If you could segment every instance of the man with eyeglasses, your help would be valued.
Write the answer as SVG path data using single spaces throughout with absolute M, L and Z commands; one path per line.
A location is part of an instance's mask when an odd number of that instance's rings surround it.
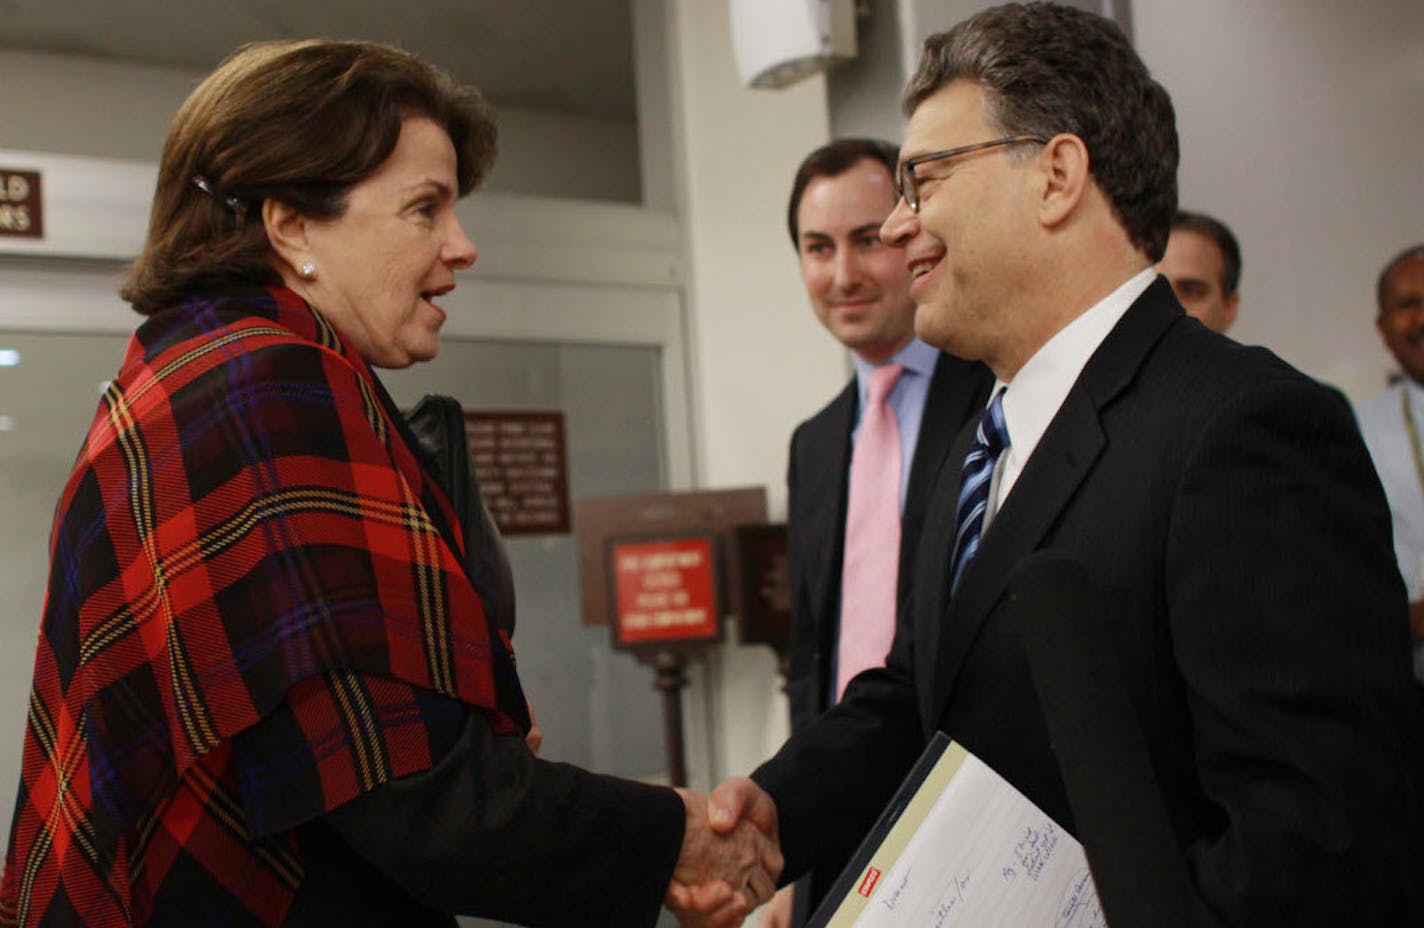
M 899 174 L 901 200 L 882 228 L 882 239 L 905 250 L 919 338 L 961 357 L 984 360 L 998 380 L 982 420 L 960 434 L 935 486 L 914 563 L 915 582 L 885 667 L 858 675 L 839 702 L 747 778 L 727 780 L 709 799 L 713 827 L 736 821 L 744 807 L 763 829 L 779 828 L 787 878 L 794 878 L 825 843 L 864 834 L 936 729 L 959 741 L 1068 830 L 1078 830 L 1007 594 L 1009 573 L 1029 553 L 1051 548 L 1076 558 L 1108 618 L 1110 645 L 1190 882 L 1187 919 L 1202 926 L 1417 925 L 1420 713 L 1409 682 L 1404 593 L 1391 553 L 1388 508 L 1346 403 L 1263 349 L 1243 347 L 1187 319 L 1168 282 L 1155 274 L 1176 208 L 1177 142 L 1172 104 L 1115 24 L 1075 8 L 1040 3 L 995 7 L 929 39 L 905 95 L 907 123 Z
M 983 408 L 993 377 L 983 365 L 947 355 L 914 338 L 915 306 L 907 294 L 911 278 L 900 250 L 880 241 L 879 228 L 896 203 L 896 147 L 876 139 L 845 138 L 823 145 L 804 158 L 794 178 L 787 211 L 788 227 L 812 310 L 828 332 L 850 351 L 856 375 L 828 405 L 795 429 L 788 454 L 788 565 L 792 621 L 786 685 L 793 733 L 803 729 L 839 698 L 847 682 L 863 668 L 882 665 L 893 636 L 899 594 L 909 587 L 908 562 L 921 528 L 928 493 L 956 431 Z M 801 923 L 838 874 L 854 847 L 822 847 L 812 877 L 797 885 L 794 920 L 788 889 L 778 896 L 762 925 L 769 928 Z
M 1357 412 L 1359 424 L 1390 503 L 1396 560 L 1410 596 L 1409 621 L 1414 648 L 1413 665 L 1416 680 L 1424 687 L 1424 448 L 1419 435 L 1424 426 L 1424 243 L 1402 250 L 1383 267 L 1376 285 L 1377 308 L 1376 327 L 1387 349 L 1403 371 L 1396 382 L 1361 405 Z

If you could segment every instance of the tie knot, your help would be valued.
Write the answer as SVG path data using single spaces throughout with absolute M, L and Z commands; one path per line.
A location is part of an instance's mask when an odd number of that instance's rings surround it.
M 996 454 L 1009 445 L 1009 437 L 1003 410 L 1003 399 L 1006 389 L 1001 389 L 996 393 L 981 419 L 976 437 L 978 443 Z
M 896 364 L 887 364 L 878 368 L 871 373 L 867 383 L 867 404 L 872 406 L 883 404 L 897 382 L 904 370 L 903 366 Z

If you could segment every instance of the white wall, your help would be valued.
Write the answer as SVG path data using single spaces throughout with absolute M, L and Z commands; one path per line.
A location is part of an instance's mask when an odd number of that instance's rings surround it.
M 898 0 L 868 0 L 864 14 L 856 16 L 857 57 L 833 69 L 826 78 L 832 134 L 837 137 L 876 137 L 898 144 L 903 134 L 903 122 L 898 101 L 907 76 L 904 64 L 903 33 Z
M 824 81 L 814 78 L 782 92 L 744 89 L 732 64 L 728 13 L 724 4 L 695 0 L 670 0 L 675 51 L 674 136 L 681 188 L 679 205 L 689 253 L 688 301 L 691 325 L 701 481 L 707 486 L 770 485 L 773 511 L 784 512 L 784 459 L 791 427 L 829 399 L 846 377 L 844 353 L 815 321 L 799 278 L 794 250 L 785 229 L 785 204 L 794 170 L 806 153 L 829 138 Z
M 170 122 L 179 106 L 204 75 L 194 71 L 126 64 L 91 58 L 0 49 L 0 84 L 5 106 L 0 123 L 0 148 L 157 162 Z M 637 126 L 633 123 L 496 107 L 500 131 L 500 155 L 485 190 L 551 197 L 572 197 L 632 202 L 641 199 Z
M 1141 55 L 1174 98 L 1182 149 L 1181 204 L 1217 215 L 1235 230 L 1243 249 L 1242 309 L 1233 337 L 1268 346 L 1306 372 L 1337 385 L 1358 401 L 1381 387 L 1392 364 L 1373 329 L 1375 279 L 1384 262 L 1407 244 L 1424 241 L 1421 153 L 1424 149 L 1424 4 L 1413 0 L 1252 0 L 1251 4 L 1228 0 L 1136 0 L 1134 27 Z
M 817 324 L 807 303 L 783 217 L 789 186 L 800 159 L 829 136 L 824 80 L 814 78 L 785 91 L 752 91 L 741 86 L 733 62 L 727 4 L 704 0 L 667 0 L 664 6 L 676 201 L 688 250 L 687 308 L 692 346 L 696 470 L 702 487 L 767 486 L 772 518 L 784 517 L 786 448 L 794 424 L 824 404 L 845 381 L 847 370 L 844 352 Z M 713 730 L 712 756 L 691 774 L 694 785 L 705 786 L 727 774 L 747 771 L 762 760 L 785 738 L 787 713 L 769 648 L 728 645 L 711 657 L 708 719 L 696 722 Z

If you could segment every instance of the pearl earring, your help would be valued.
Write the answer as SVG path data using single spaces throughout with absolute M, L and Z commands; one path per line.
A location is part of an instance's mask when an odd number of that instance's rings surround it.
M 316 274 L 316 268 L 314 264 L 310 262 L 306 262 L 301 265 L 299 269 L 300 276 L 304 279 L 310 280 L 314 278 Z

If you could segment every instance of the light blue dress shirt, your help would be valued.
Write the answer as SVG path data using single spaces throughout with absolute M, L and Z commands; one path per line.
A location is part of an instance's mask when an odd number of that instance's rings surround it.
M 916 449 L 930 382 L 939 356 L 938 350 L 913 337 L 909 342 L 886 362 L 900 365 L 905 369 L 888 396 L 888 402 L 896 418 L 901 448 L 901 473 L 899 491 L 900 510 L 903 515 L 909 477 Z M 880 365 L 872 364 L 853 354 L 857 382 L 858 398 L 856 422 L 852 432 L 852 445 L 857 437 L 862 412 L 866 404 L 868 378 Z

